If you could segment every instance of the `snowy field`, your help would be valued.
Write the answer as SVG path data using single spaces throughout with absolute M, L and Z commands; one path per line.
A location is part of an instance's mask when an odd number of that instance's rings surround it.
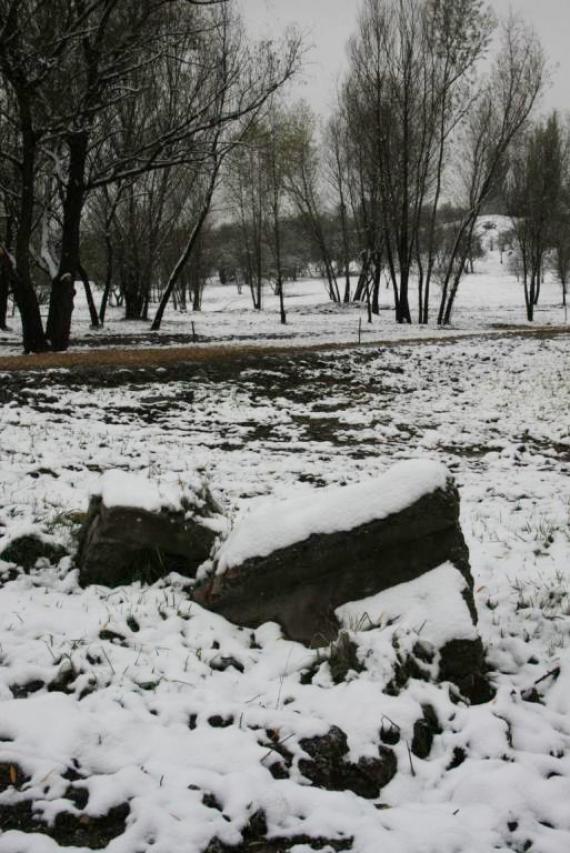
M 365 305 L 335 305 L 328 300 L 324 281 L 310 279 L 285 284 L 285 299 L 288 321 L 285 326 L 280 325 L 279 300 L 267 285 L 264 290 L 263 311 L 252 310 L 250 293 L 245 286 L 239 295 L 236 286 L 211 282 L 204 291 L 202 312 L 180 313 L 168 308 L 160 333 L 150 334 L 149 323 L 123 321 L 121 308 L 109 308 L 105 329 L 91 330 L 82 288 L 78 285 L 73 324 L 73 350 L 88 347 L 138 347 L 161 344 L 173 346 L 196 342 L 197 347 L 221 342 L 230 345 L 278 343 L 284 345 L 299 346 L 318 343 L 352 343 L 382 340 L 459 336 L 474 331 L 492 331 L 498 327 L 511 326 L 532 327 L 526 320 L 523 286 L 508 270 L 508 252 L 502 257 L 497 247 L 499 234 L 511 227 L 510 219 L 500 216 L 482 217 L 479 227 L 487 254 L 475 264 L 475 274 L 466 276 L 461 284 L 451 327 L 440 331 L 436 325 L 440 292 L 435 282 L 432 289 L 430 326 L 399 326 L 394 320 L 392 288 L 384 281 L 381 292 L 381 313 L 369 324 Z M 535 326 L 567 325 L 568 317 L 561 305 L 561 286 L 549 272 L 535 314 Z M 12 332 L 0 334 L 0 357 L 20 353 L 19 320 L 16 316 L 10 320 Z M 412 281 L 410 300 L 412 314 L 417 315 L 417 291 Z M 493 230 L 484 230 L 485 223 L 495 224 Z M 358 278 L 352 277 L 353 289 Z M 95 292 L 97 302 L 101 295 Z
M 65 836 L 63 814 L 76 814 L 87 836 L 105 814 L 108 853 L 225 853 L 229 851 L 407 853 L 569 852 L 570 840 L 570 334 L 537 338 L 505 338 L 284 357 L 242 358 L 232 364 L 128 371 L 113 375 L 59 372 L 0 376 L 0 543 L 36 529 L 71 549 L 80 516 L 102 472 L 115 467 L 165 482 L 205 475 L 232 518 L 272 497 L 308 496 L 319 486 L 366 481 L 399 460 L 427 458 L 445 462 L 456 476 L 462 496 L 462 525 L 470 548 L 482 637 L 487 647 L 496 698 L 477 707 L 455 702 L 448 686 L 411 679 L 397 696 L 384 692 L 396 635 L 421 635 L 422 625 L 386 623 L 381 612 L 350 624 L 361 669 L 335 685 L 327 658 L 282 638 L 275 624 L 245 632 L 189 602 L 181 578 L 144 587 L 79 589 L 72 558 L 19 575 L 7 567 L 0 595 L 0 791 L 3 771 L 12 783 L 0 796 L 0 853 L 52 853 L 63 848 L 45 834 L 30 832 L 31 811 Z M 300 742 L 339 727 L 347 734 L 351 761 L 378 756 L 382 726 L 398 727 L 398 773 L 377 799 L 311 787 L 299 766 L 306 754 Z M 503 294 L 516 283 L 483 272 L 465 281 L 464 299 L 497 296 L 478 323 L 523 321 L 522 293 L 506 303 Z M 434 708 L 441 729 L 426 760 L 409 755 L 412 730 L 427 704 Z M 209 311 L 198 318 L 198 332 L 229 335 L 237 317 Z M 244 312 L 237 319 L 245 334 L 278 331 L 275 317 Z M 546 289 L 540 323 L 560 321 L 559 291 Z M 356 325 L 357 313 L 328 314 L 334 339 L 341 337 Z M 300 298 L 289 328 L 313 339 L 315 332 Z M 377 331 L 395 328 L 383 312 Z

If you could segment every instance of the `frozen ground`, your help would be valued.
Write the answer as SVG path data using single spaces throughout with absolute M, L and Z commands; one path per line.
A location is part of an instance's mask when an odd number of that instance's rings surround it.
M 41 530 L 67 545 L 101 472 L 116 467 L 160 480 L 185 479 L 201 468 L 233 516 L 274 497 L 305 496 L 321 485 L 358 482 L 380 473 L 399 459 L 430 458 L 446 463 L 456 475 L 462 495 L 462 524 L 470 547 L 482 636 L 488 648 L 496 699 L 473 708 L 451 701 L 449 687 L 411 680 L 397 697 L 383 692 L 396 632 L 421 633 L 422 625 L 385 623 L 381 612 L 351 625 L 363 671 L 335 685 L 326 659 L 319 662 L 311 684 L 303 676 L 315 661 L 315 653 L 280 638 L 276 625 L 243 632 L 188 601 L 181 582 L 80 591 L 71 559 L 15 577 L 8 572 L 0 592 L 0 773 L 17 785 L 0 794 L 1 853 L 53 853 L 61 848 L 44 834 L 30 834 L 29 798 L 47 822 L 75 809 L 87 836 L 101 814 L 119 827 L 107 837 L 109 853 L 218 853 L 244 841 L 240 851 L 354 850 L 358 853 L 488 853 L 493 850 L 565 853 L 570 849 L 570 476 L 570 336 L 540 339 L 498 339 L 278 358 L 240 358 L 235 363 L 103 374 L 57 372 L 0 376 L 0 529 L 4 542 L 26 530 Z M 337 726 L 348 734 L 351 761 L 378 755 L 380 728 L 391 721 L 399 727 L 398 772 L 378 800 L 310 787 L 298 764 L 306 755 L 300 742 Z M 413 726 L 429 703 L 442 726 L 428 759 L 408 756 Z M 262 812 L 271 838 L 295 840 L 258 843 Z
M 509 218 L 498 216 L 482 217 L 479 227 L 487 253 L 476 265 L 475 273 L 464 278 L 459 291 L 452 326 L 442 331 L 436 328 L 439 288 L 434 283 L 431 304 L 431 324 L 427 327 L 397 325 L 394 320 L 392 289 L 385 284 L 381 291 L 381 313 L 368 325 L 366 305 L 336 305 L 328 301 L 324 281 L 308 280 L 287 283 L 285 297 L 288 320 L 287 326 L 280 325 L 278 300 L 269 286 L 265 288 L 264 311 L 253 311 L 248 288 L 238 295 L 235 285 L 209 284 L 205 291 L 202 312 L 181 314 L 169 308 L 160 333 L 149 333 L 149 323 L 123 321 L 121 308 L 110 309 L 104 330 L 90 330 L 88 314 L 82 290 L 79 286 L 74 317 L 72 350 L 90 347 L 136 347 L 160 344 L 174 346 L 196 342 L 197 346 L 221 342 L 232 345 L 277 343 L 294 346 L 318 343 L 357 343 L 360 337 L 363 342 L 406 338 L 449 337 L 480 330 L 491 331 L 497 327 L 514 325 L 524 327 L 533 325 L 526 322 L 523 287 L 509 271 L 508 253 L 504 253 L 502 261 L 498 246 L 498 234 L 511 227 Z M 542 291 L 534 326 L 566 325 L 569 319 L 561 306 L 561 287 L 549 273 Z M 0 357 L 20 353 L 18 317 L 11 319 L 12 333 L 0 333 Z M 413 282 L 410 300 L 414 315 L 417 297 Z M 496 227 L 485 231 L 484 223 L 491 223 Z

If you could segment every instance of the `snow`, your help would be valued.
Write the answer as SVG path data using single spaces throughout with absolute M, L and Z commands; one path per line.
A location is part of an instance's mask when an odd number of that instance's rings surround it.
M 336 612 L 342 623 L 349 628 L 356 625 L 398 623 L 398 629 L 413 632 L 421 641 L 430 643 L 434 649 L 441 649 L 452 640 L 472 640 L 477 638 L 477 631 L 462 593 L 467 589 L 467 582 L 458 570 L 451 564 L 447 563 L 410 582 L 398 585 L 361 601 L 347 603 L 338 608 Z
M 418 638 L 436 644 L 452 632 L 472 630 L 460 606 L 460 574 L 443 565 L 422 581 L 346 607 L 346 625 L 364 670 L 334 685 L 326 651 L 315 652 L 283 639 L 277 624 L 242 631 L 190 601 L 183 580 L 174 576 L 151 586 L 80 589 L 72 557 L 21 575 L 0 561 L 0 763 L 18 763 L 30 778 L 22 790 L 0 792 L 0 808 L 32 796 L 38 812 L 50 818 L 70 808 L 64 772 L 74 765 L 89 793 L 88 816 L 128 801 L 131 809 L 125 833 L 109 843 L 108 853 L 203 853 L 214 836 L 235 845 L 253 813 L 264 810 L 272 836 L 353 837 L 353 853 L 488 853 L 495 851 L 566 853 L 570 850 L 570 477 L 570 335 L 514 337 L 494 331 L 485 337 L 291 357 L 255 358 L 222 372 L 211 369 L 127 371 L 120 387 L 88 385 L 84 376 L 61 372 L 0 377 L 0 548 L 22 531 L 48 535 L 74 550 L 77 521 L 105 471 L 119 471 L 159 484 L 160 495 L 206 476 L 234 518 L 253 516 L 268 501 L 315 502 L 316 490 L 372 484 L 396 463 L 420 457 L 447 466 L 461 492 L 461 523 L 470 550 L 479 623 L 497 696 L 480 707 L 453 700 L 448 686 L 411 679 L 397 697 L 384 692 L 399 650 L 407 651 Z M 313 789 L 299 771 L 303 738 L 323 735 L 335 724 L 347 733 L 351 760 L 378 755 L 379 729 L 388 719 L 399 725 L 398 774 L 374 802 L 349 792 Z M 523 318 L 522 293 L 493 253 L 461 287 L 455 335 Z M 307 340 L 355 340 L 359 312 L 331 312 L 323 321 L 313 287 L 301 282 L 289 295 L 299 306 L 286 332 Z M 228 290 L 212 291 L 196 330 L 220 337 L 280 332 L 276 316 L 221 312 Z M 47 837 L 1 828 L 0 853 L 85 853 L 85 848 L 63 848 Z M 414 726 L 426 704 L 433 706 L 442 728 L 426 761 L 409 755 Z M 268 769 L 279 760 L 269 733 L 292 752 L 290 778 L 276 780 Z M 558 287 L 548 281 L 540 318 L 552 323 L 561 317 Z M 384 312 L 372 329 L 375 336 L 427 335 L 417 329 L 397 330 Z M 47 689 L 71 665 L 77 675 L 66 693 Z M 44 685 L 21 699 L 17 690 L 35 681 Z M 203 804 L 204 793 L 214 794 L 223 811 Z M 165 334 L 189 325 L 172 317 Z M 209 723 L 217 715 L 230 723 L 223 729 Z M 311 666 L 317 670 L 311 684 L 301 678 Z M 244 668 L 219 668 L 230 657 Z M 126 330 L 115 314 L 110 330 Z M 15 334 L 4 349 L 18 349 Z M 540 701 L 524 700 L 534 688 Z
M 221 574 L 249 559 L 266 556 L 272 552 L 304 541 L 313 535 L 323 535 L 352 530 L 376 520 L 381 520 L 408 507 L 427 494 L 445 488 L 450 476 L 445 466 L 432 460 L 409 460 L 395 465 L 384 475 L 349 486 L 324 488 L 315 493 L 280 502 L 268 501 L 258 509 L 237 520 L 236 525 L 218 555 L 216 573 Z
M 109 470 L 102 476 L 99 488 L 95 488 L 95 494 L 100 494 L 103 503 L 107 508 L 118 507 L 126 507 L 144 510 L 150 512 L 159 512 L 165 504 L 165 498 L 156 482 L 144 477 L 119 470 Z M 171 502 L 170 507 L 174 509 L 180 508 L 180 502 Z

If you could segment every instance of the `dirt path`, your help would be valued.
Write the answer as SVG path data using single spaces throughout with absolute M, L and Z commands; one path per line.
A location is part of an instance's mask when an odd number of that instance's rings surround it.
M 437 343 L 445 344 L 476 339 L 485 340 L 504 337 L 539 338 L 549 339 L 559 336 L 570 335 L 570 326 L 529 328 L 513 326 L 484 332 L 463 333 L 459 332 L 442 335 L 425 336 L 414 338 L 378 339 L 360 344 L 327 342 L 310 345 L 289 346 L 279 345 L 206 345 L 158 348 L 92 350 L 62 353 L 51 353 L 4 357 L 0 358 L 0 371 L 10 373 L 43 371 L 53 369 L 81 369 L 113 367 L 129 369 L 179 365 L 184 363 L 201 364 L 230 362 L 245 357 L 257 357 L 285 355 L 293 356 L 313 353 L 384 347 L 391 348 Z

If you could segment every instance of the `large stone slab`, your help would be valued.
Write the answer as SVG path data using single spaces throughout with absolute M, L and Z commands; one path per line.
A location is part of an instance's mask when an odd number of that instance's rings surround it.
M 174 571 L 190 578 L 194 577 L 199 566 L 207 560 L 224 522 L 207 488 L 199 481 L 191 487 L 182 487 L 178 484 L 161 486 L 140 476 L 111 471 L 103 476 L 98 492 L 91 496 L 87 518 L 81 534 L 78 555 L 80 582 L 84 585 L 95 583 L 110 586 L 117 586 L 137 580 L 149 582 Z
M 445 563 L 453 565 L 466 581 L 466 600 L 475 621 L 476 615 L 472 594 L 473 583 L 470 571 L 468 550 L 459 523 L 459 493 L 445 466 L 430 461 L 412 461 L 398 464 L 386 474 L 358 485 L 317 490 L 307 498 L 273 503 L 248 515 L 234 530 L 219 552 L 214 573 L 198 583 L 193 592 L 195 600 L 240 625 L 255 627 L 267 621 L 277 621 L 289 638 L 316 646 L 324 644 L 337 635 L 338 623 L 334 611 L 340 604 L 365 598 L 385 589 L 407 582 Z

